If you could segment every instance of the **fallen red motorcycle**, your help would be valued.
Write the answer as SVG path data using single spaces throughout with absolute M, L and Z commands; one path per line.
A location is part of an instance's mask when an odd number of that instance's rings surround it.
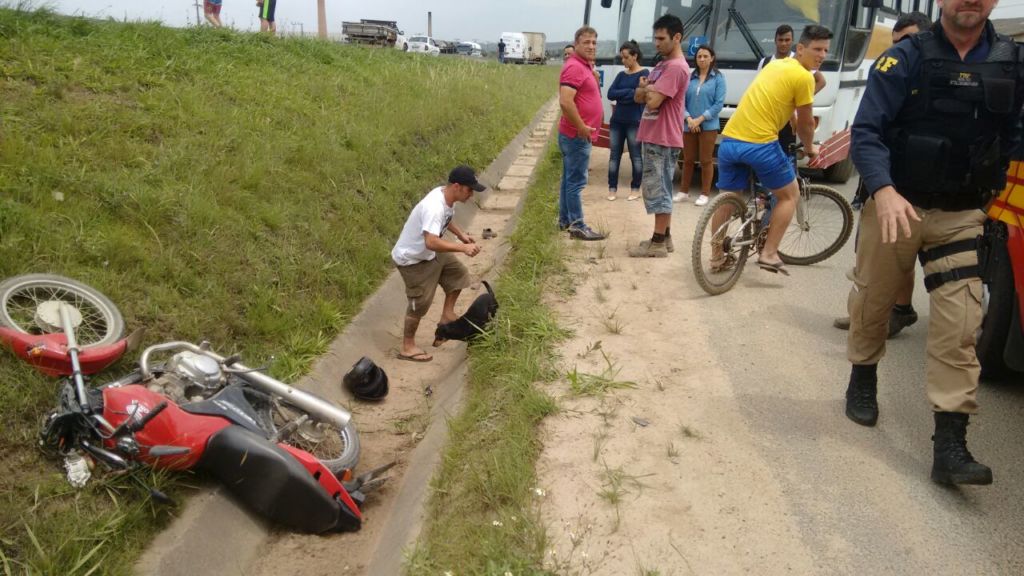
M 248 508 L 291 529 L 314 533 L 355 530 L 361 526 L 360 508 L 366 492 L 382 484 L 384 467 L 343 483 L 358 459 L 359 444 L 349 411 L 238 363 L 238 357 L 221 357 L 204 344 L 173 342 L 148 347 L 141 356 L 139 370 L 100 388 L 87 388 L 80 356 L 91 359 L 90 372 L 109 365 L 128 349 L 132 338 L 120 339 L 124 324 L 115 306 L 99 292 L 74 280 L 48 275 L 30 275 L 0 282 L 0 337 L 14 352 L 47 374 L 66 375 L 56 409 L 47 418 L 41 434 L 42 444 L 63 454 L 70 483 L 80 487 L 89 479 L 91 462 L 119 471 L 142 465 L 175 470 L 199 470 L 219 480 Z M 159 352 L 176 352 L 166 363 L 152 364 L 149 357 Z M 88 348 L 77 341 L 79 331 L 88 340 Z

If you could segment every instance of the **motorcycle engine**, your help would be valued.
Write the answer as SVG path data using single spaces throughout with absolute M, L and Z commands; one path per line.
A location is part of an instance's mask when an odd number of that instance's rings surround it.
M 155 392 L 163 394 L 171 398 L 179 404 L 198 401 L 209 397 L 216 391 L 222 387 L 225 381 L 225 377 L 218 362 L 207 356 L 187 351 L 177 353 L 169 360 L 162 375 L 155 379 L 148 387 Z

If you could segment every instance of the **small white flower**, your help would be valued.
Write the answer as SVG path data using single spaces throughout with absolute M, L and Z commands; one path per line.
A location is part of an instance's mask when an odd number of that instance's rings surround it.
M 517 521 L 517 517 L 516 516 L 512 516 L 511 519 L 513 521 Z
M 545 492 L 542 488 L 535 488 L 534 492 L 536 496 L 540 497 L 544 497 L 546 493 Z
M 510 571 L 505 571 L 504 574 L 504 576 L 513 576 L 512 572 Z
M 452 571 L 445 571 L 444 574 L 444 576 L 454 576 Z
M 492 523 L 492 525 L 496 527 L 500 527 L 504 525 L 503 524 L 502 522 L 498 520 L 494 520 Z

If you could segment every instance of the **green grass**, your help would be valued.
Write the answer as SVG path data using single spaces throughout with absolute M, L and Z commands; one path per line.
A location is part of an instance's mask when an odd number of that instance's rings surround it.
M 406 563 L 410 574 L 440 574 L 448 570 L 460 574 L 529 574 L 541 572 L 546 535 L 537 510 L 535 463 L 541 448 L 537 432 L 538 421 L 557 410 L 553 401 L 537 384 L 558 378 L 552 348 L 565 336 L 542 299 L 545 290 L 561 270 L 561 243 L 552 224 L 557 198 L 556 191 L 560 174 L 560 156 L 552 148 L 542 163 L 513 236 L 511 256 L 495 287 L 501 305 L 493 334 L 472 346 L 470 354 L 471 374 L 464 411 L 449 422 L 449 440 L 439 472 L 432 481 L 433 494 L 427 507 L 428 524 Z
M 78 278 L 107 294 L 123 311 L 129 329 L 146 326 L 149 342 L 209 339 L 217 350 L 242 353 L 250 365 L 261 365 L 274 354 L 273 375 L 289 381 L 304 373 L 391 270 L 389 251 L 411 207 L 458 162 L 484 168 L 554 93 L 555 68 L 502 66 L 452 58 L 426 59 L 392 50 L 375 50 L 300 39 L 281 39 L 209 29 L 169 29 L 153 23 L 126 24 L 55 16 L 51 12 L 0 9 L 0 278 L 31 272 L 51 272 Z M 136 481 L 110 489 L 97 482 L 79 492 L 67 487 L 59 464 L 34 448 L 40 420 L 54 402 L 57 386 L 5 353 L 0 356 L 0 564 L 4 573 L 86 574 L 98 564 L 103 574 L 124 574 L 151 535 L 169 520 L 174 509 L 153 504 Z M 177 476 L 165 488 L 178 498 L 189 492 Z M 131 358 L 107 372 L 117 376 L 130 368 Z

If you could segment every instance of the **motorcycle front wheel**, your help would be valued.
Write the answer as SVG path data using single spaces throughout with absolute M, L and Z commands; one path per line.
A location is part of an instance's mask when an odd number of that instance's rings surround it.
M 72 279 L 52 274 L 30 274 L 9 278 L 0 283 L 0 326 L 29 334 L 59 333 L 63 331 L 59 315 L 59 304 L 70 305 L 72 325 L 80 347 L 86 348 L 113 344 L 122 337 L 125 325 L 122 314 L 110 300 L 96 289 Z
M 355 469 L 360 453 L 360 445 L 358 433 L 351 420 L 343 429 L 332 423 L 319 421 L 301 409 L 276 397 L 259 407 L 261 418 L 278 441 L 309 452 L 322 462 L 334 475 L 339 476 L 346 470 Z

